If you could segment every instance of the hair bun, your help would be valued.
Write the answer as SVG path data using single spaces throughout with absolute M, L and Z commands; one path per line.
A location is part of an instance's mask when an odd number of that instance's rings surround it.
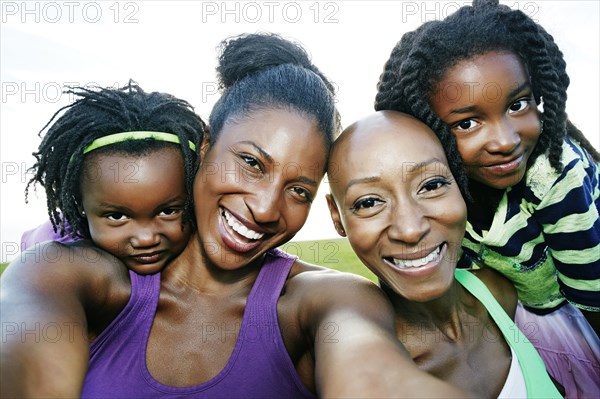
M 499 0 L 473 0 L 472 5 L 475 8 L 491 7 L 495 7 L 499 6 Z
M 245 34 L 229 38 L 221 42 L 220 47 L 219 63 L 217 70 L 220 88 L 226 88 L 230 87 L 236 82 L 262 70 L 285 64 L 292 64 L 316 71 L 308 55 L 302 47 L 284 39 L 278 35 L 267 33 L 259 33 L 255 34 Z

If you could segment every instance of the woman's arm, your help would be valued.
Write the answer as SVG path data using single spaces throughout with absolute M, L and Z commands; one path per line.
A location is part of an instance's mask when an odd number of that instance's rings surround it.
M 63 245 L 56 243 L 46 243 L 33 250 L 25 252 L 8 266 L 0 279 L 2 336 L 0 365 L 2 385 L 1 392 L 3 397 L 76 397 L 80 394 L 88 364 L 89 354 L 88 326 L 86 312 L 104 302 L 109 288 L 107 274 L 105 279 L 98 277 L 111 268 L 115 270 L 116 265 L 99 251 L 88 247 Z
M 369 281 L 353 275 L 327 272 L 314 272 L 309 282 L 302 291 L 305 295 L 300 318 L 305 327 L 314 340 L 315 375 L 317 395 L 324 397 L 395 397 L 468 397 L 466 393 L 418 369 L 396 336 L 394 312 L 391 305 L 381 290 Z

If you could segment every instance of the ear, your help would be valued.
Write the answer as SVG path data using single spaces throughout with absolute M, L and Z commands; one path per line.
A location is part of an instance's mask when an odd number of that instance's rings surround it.
M 77 201 L 75 199 L 75 203 L 79 213 L 83 218 L 86 218 L 86 214 L 84 209 L 82 205 Z
M 200 148 L 199 155 L 200 161 L 202 161 L 207 153 L 209 148 L 210 136 L 210 131 L 208 127 L 206 127 Z
M 341 218 L 340 215 L 339 210 L 332 195 L 327 193 L 326 198 L 331 217 L 335 228 L 338 234 L 343 237 L 346 237 L 346 233 L 341 222 Z

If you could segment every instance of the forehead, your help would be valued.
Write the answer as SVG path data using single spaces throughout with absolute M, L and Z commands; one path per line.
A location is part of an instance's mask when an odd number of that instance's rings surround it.
M 179 182 L 183 185 L 184 176 L 183 159 L 179 149 L 170 147 L 165 147 L 151 150 L 145 153 L 133 155 L 122 152 L 92 152 L 86 155 L 84 161 L 84 172 L 81 177 L 82 184 L 105 185 L 121 184 L 130 189 L 134 189 L 143 185 L 165 185 L 167 182 L 172 185 Z
M 447 164 L 445 153 L 439 141 L 433 132 L 424 124 L 407 116 L 393 113 L 385 116 L 378 115 L 359 122 L 351 133 L 343 137 L 341 142 L 335 148 L 330 161 L 328 173 L 333 188 L 337 186 L 344 187 L 351 180 L 367 176 L 394 176 L 400 181 L 403 174 L 411 171 L 416 165 L 432 161 L 439 163 Z
M 488 92 L 488 97 L 490 97 L 493 90 L 500 86 L 518 86 L 524 82 L 528 81 L 529 77 L 525 66 L 518 56 L 512 53 L 504 51 L 491 51 L 459 62 L 448 69 L 441 80 L 442 86 L 437 89 L 441 90 L 445 90 L 449 91 L 447 96 L 452 97 L 450 91 L 454 91 L 469 95 L 462 95 L 461 99 L 466 100 L 478 94 Z
M 222 148 L 244 142 L 251 142 L 257 145 L 272 157 L 280 162 L 288 157 L 299 158 L 323 163 L 327 151 L 323 135 L 315 119 L 297 111 L 282 109 L 264 109 L 255 111 L 231 121 L 226 122 L 218 137 L 215 147 Z
M 374 119 L 368 119 L 357 124 L 355 128 L 347 138 L 337 147 L 332 157 L 332 161 L 344 166 L 350 170 L 366 170 L 377 167 L 389 167 L 400 164 L 416 163 L 435 158 L 445 161 L 445 155 L 440 143 L 434 133 L 425 125 L 411 118 L 394 114 Z

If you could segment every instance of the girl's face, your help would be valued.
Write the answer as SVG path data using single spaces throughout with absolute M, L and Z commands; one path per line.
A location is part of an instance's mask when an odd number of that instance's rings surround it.
M 190 236 L 190 228 L 182 226 L 182 213 L 186 197 L 182 156 L 177 148 L 163 148 L 141 156 L 133 156 L 121 154 L 90 154 L 86 156 L 83 175 L 81 180 L 82 206 L 89 227 L 91 238 L 96 245 L 118 257 L 130 269 L 140 274 L 149 274 L 158 272 L 184 249 Z
M 346 136 L 333 152 L 328 173 L 332 195 L 327 197 L 333 221 L 339 233 L 347 236 L 354 250 L 363 263 L 397 294 L 410 300 L 422 302 L 437 298 L 447 291 L 452 283 L 466 222 L 466 206 L 450 171 L 442 146 L 432 131 L 416 119 L 394 112 L 384 112 L 360 122 L 350 136 Z
M 538 141 L 541 125 L 527 70 L 517 56 L 508 52 L 489 52 L 460 62 L 445 73 L 430 101 L 433 110 L 448 125 L 455 136 L 459 150 L 469 177 L 490 187 L 502 189 L 515 185 L 525 176 L 528 160 Z
M 201 166 L 195 182 L 194 198 L 199 236 L 206 256 L 214 264 L 223 269 L 235 269 L 247 264 L 269 250 L 290 240 L 304 224 L 324 172 L 326 156 L 324 141 L 315 121 L 292 111 L 277 109 L 258 110 L 233 122 L 229 121 L 225 124 L 218 138 L 202 158 Z

